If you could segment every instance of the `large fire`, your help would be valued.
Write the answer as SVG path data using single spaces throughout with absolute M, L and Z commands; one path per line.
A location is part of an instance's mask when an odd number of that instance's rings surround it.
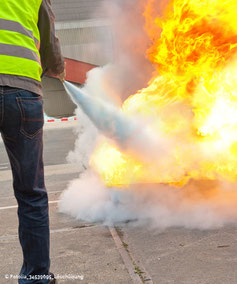
M 147 87 L 127 99 L 122 106 L 122 111 L 131 116 L 139 114 L 149 121 L 153 131 L 164 137 L 170 141 L 170 151 L 169 155 L 153 162 L 146 163 L 131 155 L 123 153 L 107 140 L 103 141 L 96 150 L 91 160 L 92 164 L 108 186 L 128 185 L 132 183 L 162 183 L 184 185 L 191 179 L 206 179 L 213 180 L 219 177 L 231 181 L 237 181 L 237 22 L 237 0 L 174 0 L 167 5 L 162 17 L 152 17 L 153 7 L 160 1 L 150 0 L 146 3 L 145 16 L 149 35 L 153 42 L 152 46 L 148 51 L 148 55 L 156 70 Z

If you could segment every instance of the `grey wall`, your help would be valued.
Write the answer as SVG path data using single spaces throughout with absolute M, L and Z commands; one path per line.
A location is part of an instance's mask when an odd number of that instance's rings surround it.
M 63 54 L 65 57 L 99 66 L 104 65 L 114 60 L 113 42 L 113 38 L 112 33 L 109 26 L 104 22 L 91 21 L 86 23 L 81 23 L 81 22 L 70 25 L 66 23 L 61 25 L 56 24 L 56 32 L 61 44 Z
M 104 0 L 51 0 L 54 11 L 54 13 L 57 19 L 57 21 L 67 21 L 84 20 L 94 18 L 104 18 L 105 16 L 103 9 L 100 9 L 101 5 Z M 109 0 L 107 1 L 109 4 Z
M 56 29 L 56 33 L 61 43 L 63 55 L 66 57 L 88 63 L 95 65 L 104 65 L 114 60 L 113 47 L 113 36 L 108 19 L 106 19 L 106 14 L 104 11 L 102 4 L 107 2 L 104 0 L 52 0 L 53 11 L 56 17 L 56 21 L 55 25 Z M 107 1 L 109 6 L 110 1 Z

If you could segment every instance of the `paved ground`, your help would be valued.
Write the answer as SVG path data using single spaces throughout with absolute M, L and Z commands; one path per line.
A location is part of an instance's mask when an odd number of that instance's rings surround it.
M 57 212 L 57 201 L 61 192 L 65 189 L 69 181 L 77 177 L 79 170 L 76 165 L 69 165 L 66 161 L 66 156 L 69 150 L 73 149 L 75 138 L 72 127 L 64 127 L 60 126 L 50 126 L 45 132 L 45 162 L 46 182 L 49 194 L 51 226 L 51 252 L 52 264 L 51 269 L 61 279 L 58 283 L 71 283 L 124 284 L 128 283 L 185 284 L 237 284 L 237 227 L 227 227 L 217 230 L 203 231 L 180 228 L 172 228 L 161 231 L 147 228 L 146 226 L 133 228 L 126 225 L 118 228 L 109 228 L 100 224 L 94 224 L 73 220 L 69 217 Z M 0 142 L 0 251 L 1 255 L 0 270 L 0 284 L 9 283 L 17 283 L 18 280 L 6 279 L 5 275 L 12 277 L 18 273 L 22 260 L 20 248 L 17 237 L 17 228 L 16 205 L 11 186 L 11 175 L 7 158 L 4 151 L 2 143 Z M 69 280 L 71 276 L 79 279 Z

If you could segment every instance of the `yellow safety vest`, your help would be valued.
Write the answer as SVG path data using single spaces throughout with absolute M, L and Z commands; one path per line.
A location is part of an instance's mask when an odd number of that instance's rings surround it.
M 32 78 L 38 81 L 41 81 L 42 68 L 41 67 L 39 50 L 40 44 L 40 37 L 38 27 L 37 28 L 39 10 L 42 2 L 42 0 L 0 0 L 0 74 L 4 74 L 15 75 Z

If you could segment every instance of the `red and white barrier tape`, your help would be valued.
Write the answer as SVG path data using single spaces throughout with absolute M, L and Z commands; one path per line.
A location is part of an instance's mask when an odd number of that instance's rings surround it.
M 70 118 L 55 119 L 49 119 L 45 120 L 45 123 L 60 122 L 74 121 L 77 120 L 77 117 L 68 117 Z

